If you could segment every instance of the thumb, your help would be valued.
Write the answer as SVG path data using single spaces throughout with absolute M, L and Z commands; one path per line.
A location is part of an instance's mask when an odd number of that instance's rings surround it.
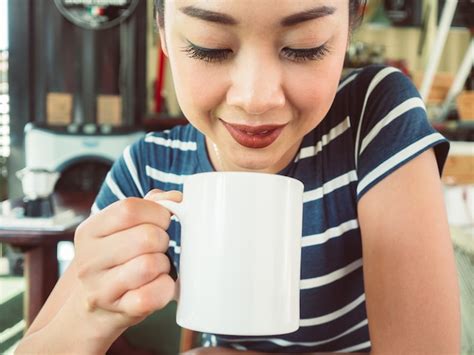
M 165 193 L 163 192 L 165 191 L 158 189 L 154 188 L 156 189 L 152 189 L 149 191 L 147 193 L 144 197 L 144 199 L 150 200 L 152 196 L 159 194 Z
M 151 189 L 144 197 L 144 199 L 152 201 L 168 200 L 176 202 L 181 202 L 182 200 L 182 193 L 179 191 L 175 190 L 165 191 L 158 189 Z

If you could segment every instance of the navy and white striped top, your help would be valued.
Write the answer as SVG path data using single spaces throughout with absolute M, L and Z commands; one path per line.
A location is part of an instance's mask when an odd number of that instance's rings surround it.
M 396 69 L 382 66 L 370 66 L 353 72 L 341 81 L 333 104 L 324 120 L 304 138 L 296 157 L 280 174 L 297 178 L 305 184 L 304 195 L 300 308 L 300 328 L 294 333 L 272 337 L 243 337 L 204 335 L 204 345 L 216 345 L 267 352 L 297 352 L 330 351 L 346 352 L 370 350 L 369 326 L 366 314 L 361 241 L 357 210 L 357 204 L 360 198 L 379 181 L 402 165 L 429 148 L 434 147 L 440 173 L 450 145 L 428 122 L 423 102 L 409 79 Z M 93 207 L 93 211 L 101 209 L 119 199 L 131 196 L 143 196 L 151 189 L 182 190 L 183 179 L 188 175 L 203 172 L 213 171 L 206 149 L 204 136 L 191 125 L 176 127 L 168 131 L 151 133 L 125 150 L 124 154 L 114 165 L 104 183 Z M 173 218 L 169 229 L 170 241 L 169 254 L 179 271 L 180 243 L 180 222 Z

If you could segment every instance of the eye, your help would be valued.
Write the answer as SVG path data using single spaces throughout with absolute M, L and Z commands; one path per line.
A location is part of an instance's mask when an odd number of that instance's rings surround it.
M 302 62 L 310 60 L 314 61 L 315 60 L 321 60 L 330 52 L 329 48 L 326 43 L 318 47 L 303 49 L 294 49 L 286 47 L 282 49 L 284 56 L 289 59 L 296 62 Z
M 221 62 L 225 60 L 232 54 L 232 50 L 228 49 L 216 49 L 206 48 L 195 45 L 188 41 L 189 44 L 181 50 L 186 53 L 188 57 L 195 59 L 203 60 L 203 61 L 212 63 L 215 62 Z

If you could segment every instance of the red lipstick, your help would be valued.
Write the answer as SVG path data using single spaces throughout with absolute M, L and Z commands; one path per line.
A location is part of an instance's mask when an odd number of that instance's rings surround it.
M 232 124 L 222 121 L 224 125 L 229 132 L 232 137 L 240 144 L 248 148 L 264 148 L 272 144 L 279 136 L 283 129 L 287 125 L 271 125 L 251 126 L 235 124 Z

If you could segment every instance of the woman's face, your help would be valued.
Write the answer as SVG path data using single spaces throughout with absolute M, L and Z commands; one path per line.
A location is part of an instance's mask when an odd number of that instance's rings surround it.
M 160 31 L 170 63 L 179 104 L 187 119 L 206 136 L 208 151 L 216 170 L 249 170 L 275 173 L 284 168 L 294 157 L 304 136 L 321 122 L 331 106 L 341 73 L 349 33 L 348 0 L 171 0 L 165 3 L 165 31 Z

